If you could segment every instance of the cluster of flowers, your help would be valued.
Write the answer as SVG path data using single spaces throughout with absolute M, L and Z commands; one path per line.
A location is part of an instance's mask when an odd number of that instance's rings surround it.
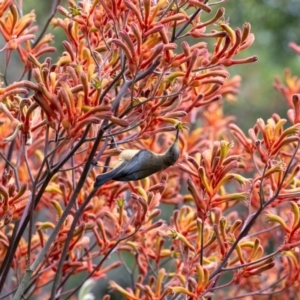
M 299 172 L 300 82 L 286 73 L 287 88 L 277 79 L 275 86 L 286 98 L 290 106 L 288 116 L 293 125 L 284 128 L 286 121 L 275 113 L 266 123 L 260 118 L 246 136 L 234 123 L 234 118 L 223 114 L 222 99 L 234 99 L 240 83 L 240 76 L 229 78 L 228 68 L 234 64 L 254 63 L 258 57 L 236 58 L 237 54 L 250 47 L 254 40 L 250 24 L 246 22 L 242 28 L 232 29 L 226 20 L 222 1 L 213 3 L 206 0 L 153 1 L 149 0 L 83 0 L 77 4 L 70 0 L 68 9 L 57 4 L 54 8 L 62 18 L 50 15 L 48 24 L 62 28 L 65 34 L 64 51 L 54 63 L 49 56 L 42 62 L 40 56 L 56 50 L 50 44 L 54 36 L 43 32 L 38 38 L 34 11 L 21 17 L 14 0 L 0 2 L 0 32 L 6 43 L 1 50 L 5 55 L 8 69 L 12 51 L 17 53 L 24 68 L 23 76 L 12 84 L 3 79 L 0 90 L 0 166 L 1 173 L 0 196 L 0 290 L 10 294 L 19 286 L 17 293 L 29 298 L 32 293 L 43 295 L 45 285 L 52 284 L 51 299 L 71 297 L 81 286 L 66 291 L 62 289 L 73 274 L 85 271 L 92 278 L 109 277 L 109 271 L 123 265 L 134 281 L 125 286 L 110 280 L 110 287 L 125 299 L 167 299 L 168 295 L 183 295 L 189 300 L 218 294 L 218 298 L 279 293 L 288 298 L 291 293 L 299 293 L 299 245 L 300 241 Z M 112 137 L 124 148 L 146 149 L 159 153 L 172 143 L 174 127 L 180 123 L 182 128 L 179 141 L 181 154 L 177 164 L 165 171 L 136 182 L 123 183 L 111 181 L 100 188 L 88 203 L 84 202 L 93 188 L 94 177 L 115 161 L 119 151 L 112 142 Z M 127 266 L 124 253 L 130 253 L 134 262 L 133 269 Z M 119 253 L 117 262 L 110 259 L 112 251 Z M 161 204 L 169 205 L 165 212 Z M 299 52 L 299 47 L 293 44 L 293 48 Z

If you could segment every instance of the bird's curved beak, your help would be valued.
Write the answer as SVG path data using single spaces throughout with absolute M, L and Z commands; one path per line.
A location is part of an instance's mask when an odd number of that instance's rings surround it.
M 177 142 L 179 137 L 179 131 L 181 130 L 177 129 L 175 140 L 175 142 Z

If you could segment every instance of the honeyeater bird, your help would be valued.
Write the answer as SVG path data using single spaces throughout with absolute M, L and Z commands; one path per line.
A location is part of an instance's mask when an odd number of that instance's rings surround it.
M 151 151 L 147 150 L 123 150 L 121 153 L 118 161 L 111 171 L 105 173 L 97 176 L 94 184 L 94 188 L 98 188 L 108 181 L 110 180 L 121 181 L 133 181 L 142 179 L 147 177 L 159 171 L 164 170 L 170 166 L 175 164 L 180 154 L 180 150 L 178 144 L 179 128 L 177 127 L 176 136 L 174 142 L 165 153 L 157 154 Z

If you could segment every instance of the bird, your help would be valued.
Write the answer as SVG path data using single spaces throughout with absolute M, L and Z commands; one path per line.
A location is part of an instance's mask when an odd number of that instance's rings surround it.
M 180 150 L 178 145 L 179 129 L 178 125 L 176 128 L 177 130 L 175 139 L 173 143 L 165 153 L 159 154 L 153 152 L 145 149 L 141 150 L 126 149 L 121 152 L 119 159 L 111 171 L 102 174 L 97 176 L 94 185 L 95 190 L 100 187 L 107 182 L 111 180 L 124 182 L 129 181 L 134 181 L 142 179 L 147 177 L 155 173 L 166 169 L 170 166 L 175 164 L 180 154 Z

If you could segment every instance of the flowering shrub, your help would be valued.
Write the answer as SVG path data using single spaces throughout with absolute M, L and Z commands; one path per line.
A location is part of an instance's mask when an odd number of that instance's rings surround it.
M 233 299 L 264 295 L 268 298 L 280 294 L 283 300 L 299 295 L 299 246 L 300 242 L 299 173 L 300 88 L 298 80 L 286 72 L 287 87 L 277 78 L 275 86 L 285 96 L 290 108 L 288 115 L 292 125 L 286 125 L 286 120 L 275 114 L 267 121 L 259 119 L 246 135 L 234 123 L 234 117 L 223 115 L 222 100 L 235 98 L 240 82 L 240 76 L 229 78 L 229 66 L 256 62 L 257 56 L 243 57 L 243 51 L 251 46 L 254 40 L 250 24 L 246 23 L 240 28 L 232 29 L 226 19 L 222 1 L 112 0 L 84 0 L 78 3 L 69 0 L 69 8 L 60 6 L 58 0 L 47 24 L 62 28 L 65 34 L 64 51 L 55 62 L 50 57 L 55 48 L 50 45 L 54 37 L 44 31 L 37 37 L 34 12 L 21 16 L 13 0 L 5 0 L 0 5 L 0 30 L 5 43 L 0 52 L 5 52 L 5 68 L 9 66 L 12 51 L 17 53 L 24 68 L 22 79 L 12 83 L 4 78 L 0 90 L 0 135 L 1 175 L 0 288 L 3 298 L 14 293 L 14 299 L 29 299 L 33 293 L 41 299 L 67 299 L 76 293 L 89 278 L 98 279 L 109 276 L 109 271 L 124 265 L 133 280 L 131 287 L 110 280 L 110 290 L 118 292 L 122 299 L 198 299 L 202 298 Z M 173 142 L 175 126 L 181 128 L 179 144 L 182 152 L 176 165 L 137 182 L 108 182 L 98 189 L 93 188 L 96 175 L 108 171 L 122 149 L 146 149 L 160 154 Z M 81 283 L 68 290 L 65 285 L 77 273 L 82 273 Z M 169 205 L 170 219 L 160 217 L 163 203 Z M 134 268 L 126 266 L 125 252 L 134 258 Z M 112 252 L 118 253 L 119 261 L 110 260 Z M 299 54 L 299 46 L 291 45 Z M 187 42 L 187 37 L 192 37 L 192 43 Z M 60 17 L 53 17 L 56 10 Z M 43 60 L 41 54 L 49 56 Z

